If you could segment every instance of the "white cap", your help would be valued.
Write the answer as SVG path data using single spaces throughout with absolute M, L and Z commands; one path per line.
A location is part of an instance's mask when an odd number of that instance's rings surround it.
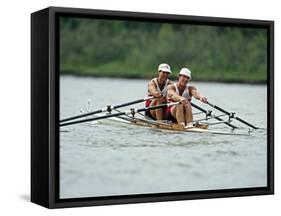
M 178 75 L 183 75 L 189 77 L 191 81 L 192 76 L 191 78 L 191 71 L 187 68 L 182 68 L 179 73 Z
M 160 64 L 158 68 L 158 72 L 162 71 L 165 72 L 171 73 L 171 70 L 169 65 L 165 63 L 161 63 L 163 64 Z

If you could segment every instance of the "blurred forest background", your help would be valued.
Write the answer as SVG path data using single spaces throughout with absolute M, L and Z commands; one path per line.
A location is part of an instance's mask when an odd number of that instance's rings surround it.
M 157 75 L 157 68 L 160 63 L 167 63 L 171 66 L 173 79 L 182 67 L 188 67 L 192 72 L 193 80 L 200 81 L 238 82 L 255 83 L 265 83 L 267 79 L 267 29 L 199 25 L 159 23 L 132 21 L 110 20 L 63 17 L 60 20 L 60 70 L 61 74 L 68 74 L 86 76 L 137 78 L 144 78 L 149 79 Z

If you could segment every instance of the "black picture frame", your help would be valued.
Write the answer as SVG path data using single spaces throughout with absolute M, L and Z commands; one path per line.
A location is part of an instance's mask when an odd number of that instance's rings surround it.
M 31 201 L 48 208 L 56 208 L 86 206 L 119 204 L 153 202 L 179 200 L 184 200 L 214 198 L 274 194 L 274 21 L 238 19 L 194 16 L 131 12 L 55 7 L 50 7 L 31 14 Z M 58 93 L 59 89 L 59 55 L 58 18 L 63 15 L 72 15 L 78 17 L 130 20 L 150 21 L 154 21 L 174 23 L 186 23 L 210 25 L 246 27 L 259 27 L 267 29 L 268 60 L 267 77 L 267 112 L 268 121 L 267 158 L 267 187 L 239 189 L 227 189 L 207 191 L 185 192 L 160 193 L 156 194 L 126 195 L 102 197 L 61 199 L 58 197 L 59 190 L 59 97 Z

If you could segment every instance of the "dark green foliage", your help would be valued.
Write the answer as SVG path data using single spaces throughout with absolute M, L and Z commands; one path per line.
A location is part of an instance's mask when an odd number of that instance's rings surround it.
M 267 60 L 267 33 L 266 29 L 193 25 L 155 23 L 147 22 L 119 21 L 78 18 L 66 18 L 61 18 L 60 27 L 60 59 L 61 73 L 66 74 L 97 76 L 122 77 L 131 78 L 149 78 L 154 77 L 157 73 L 157 66 L 161 63 L 165 62 L 171 65 L 173 73 L 172 74 L 174 78 L 181 67 L 188 67 L 192 72 L 194 80 L 217 81 L 258 82 L 266 82 Z

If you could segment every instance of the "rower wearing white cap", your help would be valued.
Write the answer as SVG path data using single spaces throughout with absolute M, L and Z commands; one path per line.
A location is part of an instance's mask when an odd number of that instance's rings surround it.
M 170 85 L 168 87 L 168 101 L 178 102 L 178 101 L 182 102 L 180 104 L 167 108 L 166 113 L 166 118 L 171 121 L 175 123 L 181 124 L 183 126 L 187 127 L 191 127 L 193 126 L 192 122 L 193 120 L 192 109 L 190 102 L 192 97 L 193 97 L 205 103 L 207 102 L 207 98 L 205 97 L 193 86 L 188 85 L 188 84 L 192 77 L 191 76 L 191 71 L 187 68 L 182 68 L 179 73 L 178 76 L 178 82 Z
M 168 78 L 171 72 L 171 69 L 169 65 L 165 63 L 163 63 L 158 66 L 158 77 L 155 78 L 151 80 L 148 84 L 148 95 L 156 97 L 154 99 L 146 101 L 146 107 L 155 106 L 166 103 L 167 99 L 167 89 L 168 85 L 174 83 L 170 80 Z M 147 116 L 155 120 L 162 120 L 165 118 L 165 114 L 166 112 L 165 108 L 161 108 L 161 109 L 152 110 L 148 110 L 145 114 Z

